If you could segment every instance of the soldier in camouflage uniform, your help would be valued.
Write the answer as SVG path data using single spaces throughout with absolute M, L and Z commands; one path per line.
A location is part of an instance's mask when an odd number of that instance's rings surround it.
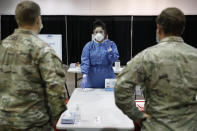
M 144 131 L 197 131 L 197 96 L 197 49 L 191 46 L 186 44 L 180 36 L 183 32 L 185 25 L 185 18 L 183 13 L 179 9 L 175 8 L 168 8 L 163 10 L 156 20 L 157 24 L 157 32 L 160 42 L 156 45 L 145 50 L 140 53 L 131 60 L 126 68 L 119 74 L 117 82 L 115 88 L 115 95 L 116 105 L 130 118 L 134 121 L 141 121 L 141 129 Z M 140 112 L 136 107 L 134 99 L 134 91 L 136 85 L 141 85 L 143 89 L 143 93 L 145 94 L 145 112 Z
M 0 43 L 0 131 L 48 131 L 52 130 L 61 113 L 66 110 L 65 99 L 65 73 L 61 61 L 58 57 L 53 49 L 45 42 L 38 38 L 37 34 L 40 32 L 42 25 L 40 14 L 40 7 L 35 3 L 31 1 L 23 1 L 17 5 L 16 12 L 16 19 L 19 26 L 12 35 L 9 36 Z

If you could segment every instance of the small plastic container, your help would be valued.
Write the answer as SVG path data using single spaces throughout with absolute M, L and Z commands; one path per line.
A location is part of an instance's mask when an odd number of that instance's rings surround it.
M 120 60 L 117 60 L 115 63 L 115 70 L 120 70 Z
M 70 66 L 70 68 L 75 68 L 76 66 L 75 67 L 76 63 L 71 63 Z

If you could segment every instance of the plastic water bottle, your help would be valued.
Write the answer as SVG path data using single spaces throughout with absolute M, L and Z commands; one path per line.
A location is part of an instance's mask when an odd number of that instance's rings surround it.
M 81 113 L 79 105 L 77 104 L 75 108 L 75 122 L 78 122 L 76 123 L 80 122 L 81 118 Z

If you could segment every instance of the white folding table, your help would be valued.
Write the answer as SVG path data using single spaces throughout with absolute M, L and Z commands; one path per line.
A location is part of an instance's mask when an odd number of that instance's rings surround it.
M 77 75 L 79 73 L 81 73 L 81 71 L 80 67 L 73 67 L 75 68 L 68 67 L 70 68 L 66 71 L 70 73 L 75 73 L 75 88 L 77 88 L 77 81 L 81 79 L 82 78 L 78 78 Z M 120 67 L 120 69 L 118 70 L 114 67 L 113 66 L 114 73 L 119 74 L 124 68 L 125 67 Z
M 133 121 L 126 116 L 115 104 L 114 93 L 113 91 L 106 91 L 103 89 L 95 89 L 85 90 L 85 91 L 81 88 L 76 88 L 73 93 L 67 105 L 69 111 L 71 111 L 78 105 L 81 116 L 80 114 L 80 118 L 81 117 L 80 121 L 74 124 L 61 124 L 62 114 L 56 126 L 57 129 L 61 129 L 79 131 L 103 131 L 107 130 L 114 131 L 129 131 L 134 130 L 134 128 Z

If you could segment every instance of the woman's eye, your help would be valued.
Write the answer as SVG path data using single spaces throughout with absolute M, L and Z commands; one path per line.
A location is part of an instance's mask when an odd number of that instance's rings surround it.
M 93 33 L 98 34 L 96 33 L 101 33 L 101 34 L 105 32 L 103 31 L 96 31 Z

